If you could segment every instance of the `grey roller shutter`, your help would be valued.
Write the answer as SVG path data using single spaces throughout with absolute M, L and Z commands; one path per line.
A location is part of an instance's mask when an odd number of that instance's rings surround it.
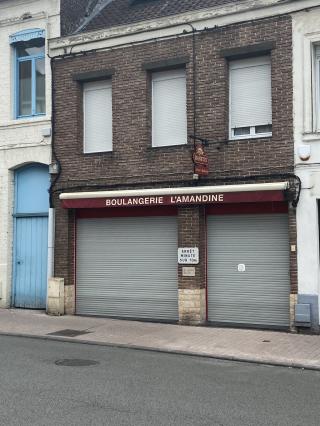
M 288 217 L 284 214 L 271 214 L 267 215 L 240 215 L 208 216 L 208 320 L 214 322 L 285 327 L 289 326 L 289 296 L 290 292 L 289 261 Z M 237 267 L 241 264 L 245 264 L 245 272 L 239 272 Z
M 76 310 L 78 314 L 168 320 L 178 320 L 177 239 L 177 217 L 142 217 L 136 218 L 80 219 L 77 224 L 77 272 L 76 295 Z

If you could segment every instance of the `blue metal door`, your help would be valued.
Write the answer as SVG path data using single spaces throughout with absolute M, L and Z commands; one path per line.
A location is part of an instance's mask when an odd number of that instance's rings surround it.
M 49 180 L 48 167 L 37 164 L 33 164 L 18 170 L 15 175 L 15 200 L 14 223 L 14 250 L 13 273 L 14 279 L 13 306 L 21 308 L 40 309 L 44 309 L 46 305 L 47 279 L 48 225 L 48 196 Z

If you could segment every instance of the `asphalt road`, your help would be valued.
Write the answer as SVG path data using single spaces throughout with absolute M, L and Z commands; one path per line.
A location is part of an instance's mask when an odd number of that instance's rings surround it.
M 219 426 L 266 425 L 311 426 L 320 424 L 320 372 L 229 362 L 218 361 L 202 358 L 80 344 L 0 336 L 0 425 L 87 425 L 148 425 L 176 425 L 191 426 L 202 425 Z M 72 366 L 56 365 L 62 360 L 71 360 L 72 364 L 75 359 L 95 361 L 99 363 L 91 366 Z

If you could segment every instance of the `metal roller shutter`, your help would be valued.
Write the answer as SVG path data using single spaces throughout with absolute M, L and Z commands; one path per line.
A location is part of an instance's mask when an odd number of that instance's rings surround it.
M 271 214 L 267 215 L 240 215 L 208 216 L 208 320 L 214 322 L 267 326 L 289 327 L 289 296 L 290 292 L 289 263 L 288 217 L 284 214 Z M 238 272 L 238 264 L 245 264 L 245 272 Z
M 80 219 L 77 223 L 77 274 L 76 297 L 76 310 L 78 314 L 168 320 L 178 320 L 177 239 L 177 217 L 141 217 L 136 218 Z

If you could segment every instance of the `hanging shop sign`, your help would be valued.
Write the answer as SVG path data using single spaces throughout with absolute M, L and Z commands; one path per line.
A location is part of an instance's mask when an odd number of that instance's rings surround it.
M 194 164 L 194 173 L 199 175 L 200 176 L 207 176 L 208 174 L 208 159 L 207 155 L 204 150 L 204 148 L 202 144 L 195 144 L 195 148 L 192 156 Z

